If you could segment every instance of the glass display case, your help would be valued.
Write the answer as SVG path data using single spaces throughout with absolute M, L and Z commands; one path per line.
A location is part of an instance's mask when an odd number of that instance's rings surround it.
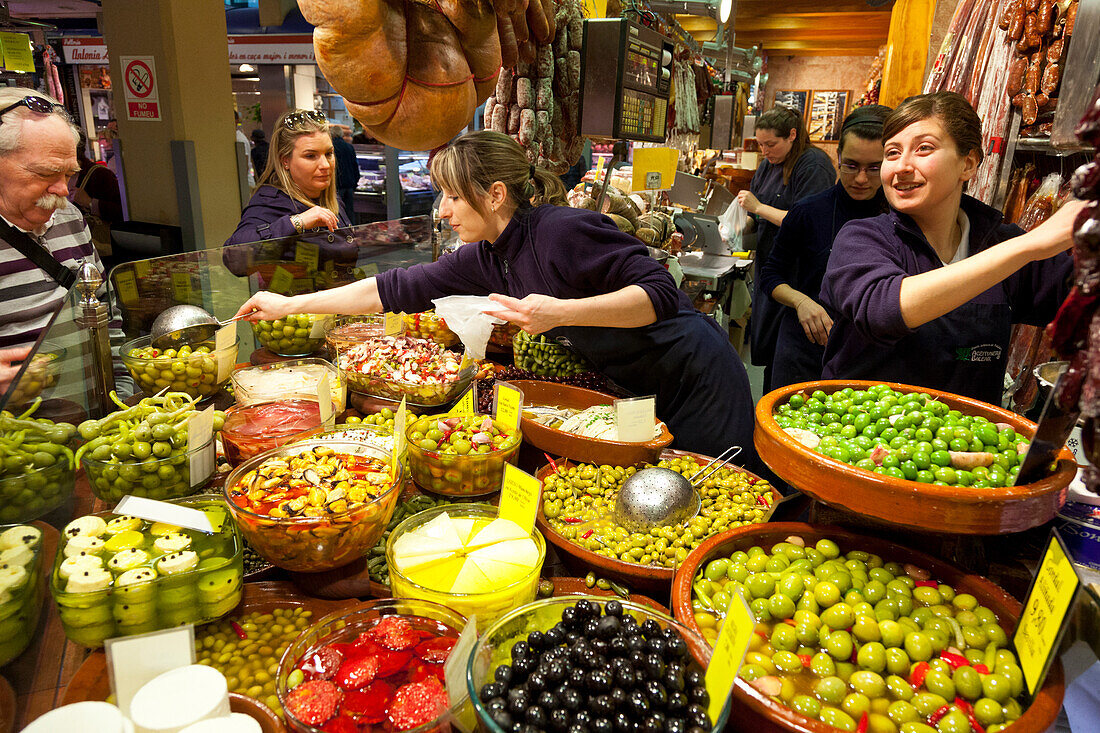
M 404 217 L 429 213 L 436 194 L 432 187 L 427 165 L 429 153 L 425 152 L 398 151 L 379 145 L 355 145 L 360 175 L 355 194 L 355 211 L 361 218 L 389 218 L 393 215 Z M 391 208 L 387 206 L 387 158 L 397 160 L 398 180 L 394 183 L 400 187 L 400 198 L 395 213 L 391 214 Z

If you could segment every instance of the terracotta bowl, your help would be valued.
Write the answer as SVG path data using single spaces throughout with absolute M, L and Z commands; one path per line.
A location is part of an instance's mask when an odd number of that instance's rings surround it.
M 657 462 L 662 451 L 672 443 L 673 436 L 662 422 L 660 437 L 643 443 L 615 441 L 584 437 L 545 426 L 522 416 L 521 429 L 525 441 L 543 451 L 580 462 L 625 466 L 645 462 Z M 555 406 L 581 410 L 597 405 L 613 404 L 614 397 L 604 393 L 569 385 L 532 380 L 513 380 L 508 383 L 520 388 L 524 395 L 524 404 Z
M 838 529 L 791 522 L 739 527 L 706 540 L 691 552 L 677 571 L 672 590 L 673 616 L 691 630 L 699 631 L 691 609 L 691 584 L 698 570 L 709 560 L 757 545 L 768 548 L 792 535 L 802 537 L 808 546 L 823 538 L 835 540 L 843 550 L 864 550 L 880 555 L 884 560 L 915 564 L 929 570 L 934 578 L 953 587 L 958 591 L 973 594 L 980 603 L 993 611 L 1010 637 L 1023 606 L 1003 590 L 986 579 L 924 554 L 874 537 L 860 535 Z M 739 729 L 762 733 L 836 733 L 836 728 L 807 718 L 767 697 L 744 681 L 738 678 L 733 691 L 734 705 L 739 714 Z M 1061 662 L 1056 662 L 1051 668 L 1044 685 L 1024 713 L 1010 728 L 1015 733 L 1043 733 L 1053 724 L 1060 710 L 1064 693 L 1064 680 Z
M 574 565 L 592 569 L 601 577 L 626 583 L 632 588 L 651 590 L 662 594 L 666 592 L 674 576 L 675 569 L 627 562 L 607 557 L 590 551 L 570 541 L 553 529 L 543 515 L 540 507 L 536 520 L 536 526 L 546 539 L 564 553 Z M 693 453 L 666 448 L 658 458 L 674 458 L 680 456 L 692 456 L 703 465 L 710 462 L 712 458 Z M 541 482 L 555 470 L 548 464 L 537 472 L 536 476 Z M 755 479 L 760 480 L 756 475 L 738 466 L 727 463 L 726 466 L 742 472 Z M 773 487 L 773 507 L 783 496 Z M 569 467 L 574 464 L 558 461 L 558 466 Z M 645 461 L 629 465 L 643 465 Z M 606 460 L 598 463 L 606 465 Z
M 846 387 L 864 389 L 880 382 L 827 380 L 792 385 L 766 394 L 757 404 L 754 443 L 761 458 L 783 480 L 815 499 L 879 521 L 925 531 L 977 535 L 1009 534 L 1041 525 L 1053 518 L 1066 500 L 1067 488 L 1077 470 L 1072 454 L 1065 448 L 1059 453 L 1056 471 L 1041 481 L 1025 485 L 991 489 L 931 485 L 875 474 L 812 451 L 781 429 L 772 414 L 795 393 L 821 390 L 830 394 Z M 1036 424 L 1010 411 L 967 397 L 916 386 L 888 383 L 891 388 L 903 392 L 924 392 L 964 413 L 1011 425 L 1017 433 L 1030 439 L 1035 434 Z

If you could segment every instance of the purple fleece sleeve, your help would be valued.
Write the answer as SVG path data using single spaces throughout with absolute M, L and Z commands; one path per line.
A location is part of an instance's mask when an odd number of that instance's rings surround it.
M 1013 310 L 1013 322 L 1045 327 L 1050 322 L 1069 293 L 1073 259 L 1067 251 L 1048 259 L 1030 263 L 1008 279 L 1006 283 L 1006 291 Z
M 612 292 L 630 285 L 639 285 L 650 298 L 658 321 L 673 317 L 686 302 L 668 271 L 648 254 L 646 247 L 636 238 L 620 231 L 608 217 L 587 210 L 559 207 L 539 223 L 537 234 L 539 251 L 546 258 L 553 275 L 584 297 Z
M 796 204 L 787 214 L 774 239 L 772 250 L 760 269 L 761 291 L 770 297 L 775 288 L 782 284 L 788 284 L 800 253 L 805 256 L 805 246 L 808 239 L 806 232 L 816 226 L 822 226 L 823 222 L 813 222 L 806 217 L 806 207 Z M 816 293 L 805 293 L 811 297 L 815 297 Z
M 487 256 L 482 244 L 466 244 L 456 251 L 442 256 L 435 262 L 388 270 L 377 275 L 377 283 L 380 299 L 386 311 L 415 313 L 431 309 L 433 299 L 457 294 L 468 295 L 487 295 L 493 292 L 504 292 L 503 282 L 493 284 Z
M 876 217 L 871 219 L 851 221 L 842 228 L 835 239 L 822 285 L 821 298 L 823 303 L 851 322 L 859 333 L 870 342 L 886 346 L 894 343 L 911 332 L 904 322 L 900 307 L 900 291 L 902 280 L 909 275 L 904 266 L 904 261 L 894 242 L 889 241 L 882 231 L 880 221 L 887 217 Z
M 282 215 L 272 219 L 270 208 L 263 206 L 254 206 L 250 205 L 242 212 L 242 216 L 237 228 L 224 245 L 242 244 L 271 239 L 291 236 L 296 233 L 295 227 L 290 220 L 290 215 Z

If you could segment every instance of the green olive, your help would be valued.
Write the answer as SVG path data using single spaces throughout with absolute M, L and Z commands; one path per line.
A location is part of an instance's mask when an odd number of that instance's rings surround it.
M 824 706 L 819 713 L 819 719 L 826 724 L 844 731 L 856 731 L 856 722 L 852 717 L 842 710 L 828 706 Z
M 849 684 L 858 692 L 872 699 L 880 697 L 884 694 L 886 688 L 886 684 L 881 675 L 874 671 L 860 670 L 852 674 L 849 680 Z
M 833 705 L 840 704 L 848 691 L 847 686 L 843 680 L 835 676 L 831 676 L 818 680 L 814 687 L 814 691 L 818 698 L 824 702 Z

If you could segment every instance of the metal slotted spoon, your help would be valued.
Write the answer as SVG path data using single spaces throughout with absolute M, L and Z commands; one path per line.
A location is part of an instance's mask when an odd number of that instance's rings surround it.
M 616 523 L 633 532 L 647 532 L 654 527 L 675 524 L 681 524 L 695 517 L 701 509 L 701 499 L 696 489 L 704 481 L 741 452 L 740 446 L 732 446 L 692 476 L 690 481 L 678 472 L 660 467 L 653 467 L 641 469 L 626 479 L 616 496 L 612 514 Z
M 163 311 L 155 320 L 151 329 L 151 342 L 154 347 L 163 349 L 204 342 L 212 338 L 219 329 L 250 314 L 245 314 L 224 321 L 220 321 L 203 309 L 193 305 L 184 304 L 171 307 Z

